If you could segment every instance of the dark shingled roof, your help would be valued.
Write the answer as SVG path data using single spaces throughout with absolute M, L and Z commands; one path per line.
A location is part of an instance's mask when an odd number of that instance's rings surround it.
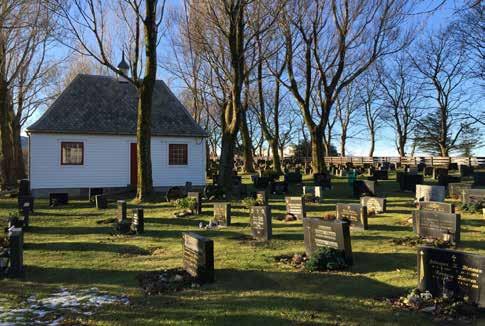
M 135 88 L 130 82 L 122 82 L 114 77 L 87 75 L 80 74 L 75 78 L 37 122 L 27 128 L 28 132 L 99 134 L 136 135 L 137 107 L 138 96 Z M 152 135 L 161 136 L 207 137 L 206 133 L 195 121 L 180 102 L 163 81 L 157 80 L 154 89 L 152 109 Z

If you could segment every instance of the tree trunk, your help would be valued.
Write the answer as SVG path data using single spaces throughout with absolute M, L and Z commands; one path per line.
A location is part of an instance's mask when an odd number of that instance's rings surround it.
M 346 132 L 343 131 L 340 140 L 340 148 L 341 156 L 344 157 L 346 156 L 346 141 L 347 135 L 346 137 Z
M 17 117 L 12 120 L 11 130 L 12 134 L 12 139 L 13 147 L 12 145 L 13 153 L 13 158 L 15 163 L 16 161 L 15 168 L 15 175 L 17 179 L 22 179 L 26 178 L 26 172 L 25 163 L 23 155 L 23 152 L 21 144 L 21 127 Z
M 231 199 L 232 181 L 232 176 L 234 165 L 234 147 L 236 135 L 237 134 L 226 128 L 222 132 L 222 142 L 220 159 L 219 170 L 219 182 L 223 190 L 226 195 L 227 199 Z
M 249 129 L 247 123 L 246 113 L 244 109 L 241 112 L 240 124 L 241 130 L 241 135 L 243 147 L 243 166 L 244 172 L 249 173 L 254 173 L 254 165 L 253 150 L 251 138 L 249 133 Z
M 371 141 L 369 153 L 369 157 L 373 157 L 374 156 L 375 144 L 375 135 L 374 131 L 371 130 L 370 135 L 370 141 Z
M 12 138 L 12 134 L 10 126 L 10 122 L 12 117 L 11 106 L 11 102 L 9 98 L 9 93 L 6 84 L 0 73 L 0 186 L 5 187 L 10 187 L 15 186 L 15 174 L 13 162 Z
M 281 161 L 280 159 L 278 143 L 275 138 L 273 140 L 269 142 L 269 143 L 273 157 L 273 171 L 277 173 L 282 173 Z
M 310 131 L 311 137 L 312 167 L 313 173 L 321 173 L 325 172 L 324 158 L 323 137 L 323 133 L 321 129 L 317 127 Z
M 142 201 L 146 199 L 152 191 L 152 184 L 151 143 L 151 122 L 152 100 L 153 92 L 156 79 L 157 63 L 157 53 L 156 48 L 158 39 L 157 34 L 156 10 L 157 4 L 157 0 L 146 0 L 146 17 L 144 21 L 144 27 L 146 50 L 145 75 L 139 89 L 139 96 L 137 112 L 137 153 L 138 165 L 137 200 Z

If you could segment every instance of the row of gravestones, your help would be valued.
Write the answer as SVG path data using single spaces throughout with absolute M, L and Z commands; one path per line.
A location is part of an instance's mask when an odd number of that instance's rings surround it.
M 480 307 L 485 307 L 485 298 L 483 290 L 484 279 L 485 257 L 461 252 L 453 250 L 441 249 L 423 246 L 418 248 L 418 285 L 421 290 L 428 290 L 435 296 L 444 295 L 462 297 L 467 297 L 470 302 L 477 303 Z M 327 220 L 303 217 L 305 251 L 310 257 L 318 247 L 329 247 L 342 251 L 347 265 L 353 265 L 350 231 L 349 227 L 353 223 L 346 220 Z M 213 241 L 197 234 L 186 232 L 183 236 L 183 264 L 186 271 L 203 283 L 214 281 L 214 246 Z M 454 240 L 459 241 L 459 233 L 460 221 L 459 217 L 452 213 L 450 207 L 444 207 L 443 203 L 432 204 L 423 202 L 417 212 L 415 225 L 418 234 L 432 237 L 437 236 L 439 232 L 454 230 Z M 251 229 L 252 235 L 255 239 L 267 241 L 271 238 L 271 213 L 270 206 L 257 206 L 251 208 Z M 336 208 L 340 215 L 345 215 L 354 218 L 361 219 L 361 213 L 357 211 L 355 206 L 344 205 Z M 221 215 L 230 216 L 230 204 L 223 203 L 215 207 L 215 215 Z M 359 227 L 355 221 L 352 226 Z M 440 212 L 445 209 L 451 212 Z M 365 222 L 361 225 L 365 228 Z

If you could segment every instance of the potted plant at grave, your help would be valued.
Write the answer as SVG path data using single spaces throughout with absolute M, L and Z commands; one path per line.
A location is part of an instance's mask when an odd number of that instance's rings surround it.
M 328 212 L 323 215 L 323 219 L 326 220 L 330 220 L 328 221 L 335 220 L 336 220 L 336 216 L 335 212 Z
M 312 254 L 305 264 L 305 268 L 311 272 L 316 271 L 339 270 L 345 269 L 348 266 L 345 262 L 344 252 L 343 251 L 328 247 L 320 247 Z
M 197 203 L 195 198 L 190 197 L 186 197 L 184 198 L 180 198 L 176 200 L 176 204 L 177 208 L 183 210 L 175 214 L 177 218 L 178 217 L 183 217 L 188 216 L 194 214 L 194 212 L 196 208 Z

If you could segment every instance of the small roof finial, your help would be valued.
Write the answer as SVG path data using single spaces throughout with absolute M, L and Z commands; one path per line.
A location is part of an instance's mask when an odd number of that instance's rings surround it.
M 122 55 L 122 59 L 120 63 L 119 63 L 117 67 L 119 71 L 123 72 L 126 75 L 128 75 L 129 66 L 127 62 L 125 60 L 124 50 L 123 49 Z

